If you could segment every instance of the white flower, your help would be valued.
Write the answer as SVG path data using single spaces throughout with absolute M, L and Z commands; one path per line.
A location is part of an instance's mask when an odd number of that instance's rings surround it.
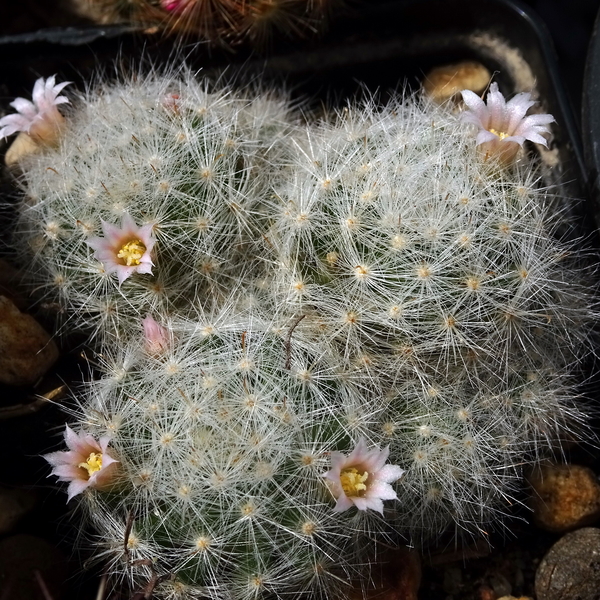
M 98 441 L 88 434 L 83 433 L 77 434 L 66 425 L 65 440 L 68 450 L 50 453 L 42 456 L 54 467 L 51 474 L 58 476 L 60 481 L 69 482 L 67 502 L 72 498 L 88 488 L 105 489 L 113 484 L 116 473 L 116 465 L 119 461 L 113 458 L 107 451 L 109 437 L 103 437 Z
M 341 512 L 346 510 L 354 505 L 360 510 L 372 509 L 383 514 L 383 500 L 390 500 L 397 499 L 397 495 L 390 484 L 399 479 L 406 472 L 398 466 L 385 464 L 389 454 L 389 447 L 382 450 L 378 448 L 367 449 L 366 440 L 362 437 L 348 456 L 336 451 L 331 453 L 331 469 L 322 476 L 327 480 L 330 489 L 337 501 L 334 511 Z
M 47 144 L 54 144 L 64 120 L 56 105 L 70 102 L 67 98 L 59 95 L 63 88 L 71 82 L 55 83 L 55 75 L 46 79 L 40 78 L 35 82 L 32 97 L 34 102 L 19 97 L 9 104 L 17 110 L 16 114 L 7 115 L 0 119 L 0 137 L 7 137 L 17 132 L 26 132 L 37 141 Z
M 487 98 L 487 104 L 478 96 L 470 90 L 463 90 L 461 93 L 468 110 L 461 114 L 461 121 L 476 125 L 479 129 L 476 139 L 476 143 L 486 155 L 498 157 L 505 162 L 511 162 L 526 139 L 547 146 L 547 141 L 542 134 L 550 133 L 547 125 L 555 121 L 554 117 L 549 114 L 538 114 L 525 116 L 530 107 L 537 102 L 532 101 L 529 93 L 519 93 L 506 103 L 504 96 L 499 92 L 497 83 L 492 83 Z
M 125 214 L 122 219 L 121 229 L 102 220 L 102 226 L 104 237 L 94 237 L 87 240 L 87 244 L 95 250 L 94 256 L 101 262 L 108 273 L 116 272 L 120 285 L 134 273 L 152 274 L 152 265 L 151 252 L 156 241 L 152 235 L 153 224 L 138 227 L 129 214 Z

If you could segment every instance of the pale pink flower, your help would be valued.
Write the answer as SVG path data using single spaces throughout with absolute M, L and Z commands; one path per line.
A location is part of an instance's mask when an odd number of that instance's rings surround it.
M 102 226 L 104 237 L 94 237 L 87 240 L 87 244 L 95 250 L 94 256 L 102 263 L 107 273 L 116 272 L 120 285 L 134 273 L 152 274 L 152 265 L 151 252 L 156 241 L 152 235 L 153 225 L 149 224 L 139 228 L 129 214 L 125 214 L 122 219 L 121 228 L 103 221 Z
M 101 437 L 99 442 L 92 436 L 83 432 L 78 434 L 66 425 L 65 440 L 68 450 L 50 453 L 43 456 L 53 467 L 51 475 L 57 475 L 60 481 L 69 482 L 67 502 L 88 488 L 92 488 L 101 490 L 110 488 L 114 483 L 117 472 L 117 460 L 110 455 L 107 449 L 109 437 Z
M 144 333 L 144 338 L 145 348 L 148 353 L 154 355 L 160 354 L 169 348 L 170 342 L 168 330 L 150 316 L 146 316 L 142 321 Z
M 360 510 L 371 509 L 383 514 L 383 500 L 390 500 L 397 499 L 397 494 L 390 485 L 401 477 L 405 471 L 396 465 L 385 464 L 389 455 L 389 447 L 382 450 L 376 447 L 369 450 L 365 439 L 361 438 L 348 456 L 336 451 L 331 453 L 331 469 L 322 476 L 326 478 L 330 490 L 337 501 L 333 510 L 337 512 L 345 511 L 354 505 Z
M 554 117 L 549 114 L 537 114 L 525 116 L 530 107 L 537 103 L 531 99 L 530 93 L 520 93 L 513 97 L 510 101 L 506 102 L 504 96 L 499 92 L 497 83 L 492 83 L 487 98 L 487 105 L 480 97 L 470 90 L 463 90 L 461 93 L 468 110 L 461 114 L 461 121 L 476 125 L 479 129 L 477 134 L 476 143 L 487 156 L 496 156 L 506 163 L 513 160 L 522 144 L 527 140 L 547 146 L 547 141 L 542 134 L 550 133 L 547 125 L 555 121 Z
M 63 88 L 71 82 L 55 83 L 55 75 L 46 79 L 40 78 L 35 82 L 32 96 L 33 102 L 23 98 L 17 98 L 9 105 L 18 110 L 16 114 L 7 115 L 0 119 L 0 137 L 7 137 L 17 132 L 26 132 L 37 141 L 47 144 L 55 143 L 64 120 L 56 105 L 70 102 L 67 98 L 59 95 Z

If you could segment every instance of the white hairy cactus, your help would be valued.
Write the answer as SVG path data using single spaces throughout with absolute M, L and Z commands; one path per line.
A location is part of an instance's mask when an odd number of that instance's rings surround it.
M 297 135 L 293 173 L 277 190 L 266 218 L 269 248 L 275 247 L 278 272 L 275 297 L 298 311 L 314 310 L 350 356 L 368 351 L 396 356 L 394 372 L 421 363 L 444 373 L 450 368 L 477 360 L 483 368 L 504 377 L 550 355 L 553 363 L 560 355 L 566 365 L 588 349 L 591 291 L 576 251 L 555 238 L 555 229 L 561 218 L 560 205 L 537 183 L 538 175 L 532 161 L 525 157 L 512 168 L 482 156 L 475 147 L 474 132 L 450 111 L 413 98 L 398 97 L 381 110 L 370 104 L 343 110 L 334 121 L 308 127 L 303 138 Z
M 185 586 L 186 597 L 248 598 L 313 590 L 323 595 L 358 576 L 360 561 L 367 555 L 365 546 L 371 536 L 393 539 L 393 531 L 382 517 L 394 514 L 394 505 L 389 501 L 382 516 L 373 511 L 334 512 L 335 501 L 323 477 L 331 463 L 331 451 L 350 452 L 357 439 L 364 438 L 371 449 L 384 439 L 375 424 L 382 409 L 383 396 L 374 379 L 349 371 L 340 357 L 324 343 L 307 342 L 302 336 L 290 342 L 290 324 L 269 321 L 253 312 L 221 314 L 195 322 L 158 320 L 171 333 L 171 341 L 160 354 L 149 354 L 141 344 L 129 346 L 104 357 L 103 378 L 89 384 L 79 397 L 80 409 L 74 426 L 95 438 L 112 440 L 106 452 L 120 466 L 111 492 L 86 489 L 80 501 L 99 534 L 99 544 L 106 549 L 113 571 L 129 576 L 134 584 L 141 584 L 154 571 L 160 574 L 173 573 L 175 579 L 160 588 L 165 595 L 170 587 Z M 123 554 L 128 514 L 134 519 L 127 543 L 131 555 Z M 96 452 L 87 464 L 103 464 Z
M 69 328 L 104 334 L 122 334 L 134 320 L 156 309 L 184 311 L 189 307 L 217 302 L 233 279 L 250 278 L 253 268 L 249 220 L 253 210 L 263 200 L 280 166 L 279 141 L 287 127 L 287 104 L 267 92 L 240 95 L 227 88 L 198 82 L 190 72 L 174 77 L 138 77 L 124 85 L 105 84 L 71 100 L 73 106 L 57 147 L 24 159 L 22 184 L 28 198 L 22 207 L 17 247 L 33 253 L 37 282 L 51 303 L 57 300 L 69 323 Z

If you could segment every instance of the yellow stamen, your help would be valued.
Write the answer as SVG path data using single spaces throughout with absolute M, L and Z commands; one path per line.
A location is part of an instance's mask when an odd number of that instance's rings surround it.
M 85 462 L 79 464 L 78 467 L 82 468 L 87 470 L 89 477 L 102 468 L 102 454 L 92 452 L 89 456 Z
M 346 496 L 351 497 L 361 496 L 366 491 L 367 487 L 364 482 L 365 482 L 370 474 L 366 471 L 361 474 L 356 468 L 353 467 L 341 470 L 340 479 L 342 488 Z
M 146 251 L 146 247 L 142 241 L 138 239 L 134 239 L 124 244 L 118 252 L 117 257 L 123 260 L 126 266 L 136 266 L 140 264 L 140 260 Z
M 509 136 L 509 134 L 501 131 L 498 131 L 492 128 L 490 128 L 489 131 L 494 134 L 496 135 L 502 140 Z

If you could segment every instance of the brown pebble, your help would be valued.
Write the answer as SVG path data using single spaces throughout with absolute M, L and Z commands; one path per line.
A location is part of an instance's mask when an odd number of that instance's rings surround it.
M 451 98 L 463 90 L 468 89 L 478 94 L 482 93 L 490 81 L 491 75 L 489 71 L 485 66 L 478 62 L 470 61 L 456 63 L 437 67 L 431 70 L 426 76 L 423 83 L 423 89 L 435 102 L 442 103 Z
M 583 528 L 565 535 L 552 546 L 541 562 L 536 573 L 535 588 L 537 600 L 598 600 L 600 596 L 600 528 Z
M 497 595 L 490 587 L 486 585 L 482 585 L 477 592 L 477 600 L 497 600 Z
M 577 465 L 545 465 L 535 471 L 529 478 L 529 482 L 532 488 L 531 505 L 534 512 L 534 520 L 540 528 L 554 532 L 563 532 L 596 522 L 600 517 L 600 485 L 596 476 L 591 469 Z
M 34 385 L 58 358 L 59 353 L 55 343 L 44 329 L 29 315 L 20 312 L 18 308 L 6 297 L 0 295 L 0 383 L 16 386 Z

